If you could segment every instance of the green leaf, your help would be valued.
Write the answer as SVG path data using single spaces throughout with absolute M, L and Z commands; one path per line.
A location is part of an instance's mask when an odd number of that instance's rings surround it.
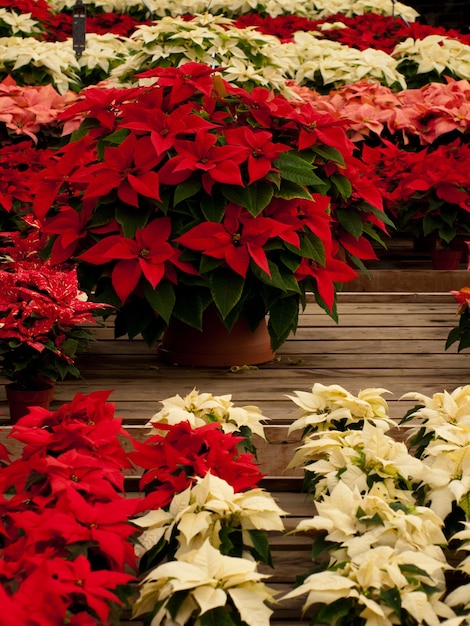
M 405 574 L 412 574 L 418 576 L 423 576 L 427 578 L 429 577 L 429 573 L 424 570 L 416 565 L 412 564 L 400 564 L 399 567 L 400 571 L 404 573 Z
M 176 300 L 174 289 L 170 283 L 164 281 L 159 283 L 154 290 L 147 281 L 144 285 L 144 294 L 148 303 L 149 303 L 153 310 L 157 312 L 165 321 L 168 324 L 170 320 Z
M 78 129 L 72 133 L 71 138 L 71 143 L 83 138 L 88 134 L 91 129 L 101 126 L 100 125 L 99 121 L 95 118 L 90 117 L 86 117 L 80 125 Z
M 122 143 L 130 133 L 129 129 L 122 128 L 104 137 L 101 141 L 106 142 L 104 143 L 118 145 Z
M 78 345 L 78 341 L 69 337 L 62 342 L 61 347 L 61 351 L 66 355 L 69 357 L 74 358 L 76 354 Z
M 237 626 L 237 622 L 233 621 L 232 617 L 228 611 L 222 607 L 217 607 L 206 612 L 199 616 L 198 621 L 199 626 Z
M 312 544 L 312 548 L 311 555 L 312 561 L 316 561 L 320 556 L 324 555 L 328 555 L 332 545 L 332 542 L 326 540 L 326 533 L 322 533 L 320 534 L 316 534 L 314 540 Z
M 115 324 L 115 336 L 118 337 L 127 334 L 132 339 L 141 333 L 147 326 L 151 324 L 155 316 L 155 314 L 146 300 L 139 298 L 137 302 L 135 301 L 127 303 L 117 312 Z
M 156 567 L 166 556 L 168 552 L 168 541 L 163 537 L 161 537 L 158 542 L 143 554 L 139 561 L 139 573 L 143 574 L 149 570 Z
M 199 181 L 191 179 L 176 186 L 174 194 L 174 206 L 195 195 L 200 191 L 201 185 Z
M 297 198 L 301 198 L 311 200 L 312 196 L 306 188 L 307 187 L 287 180 L 283 180 L 280 189 L 276 192 L 275 196 L 288 200 Z
M 183 590 L 179 591 L 174 591 L 171 595 L 166 605 L 166 608 L 173 619 L 177 616 L 179 610 L 189 594 L 189 590 Z
M 454 327 L 449 333 L 446 341 L 445 348 L 446 350 L 457 341 L 459 340 L 461 332 L 461 329 L 458 327 Z M 470 335 L 469 338 L 470 340 Z
M 218 269 L 209 274 L 209 282 L 214 302 L 224 320 L 230 312 L 237 304 L 242 296 L 245 280 L 237 274 L 222 269 Z
M 135 207 L 131 207 L 124 205 L 119 205 L 116 209 L 116 219 L 122 227 L 124 236 L 128 238 L 134 238 L 137 228 L 142 228 L 147 224 L 148 218 L 148 212 Z
M 352 194 L 352 187 L 351 183 L 347 177 L 337 173 L 333 173 L 330 178 L 333 184 L 339 192 L 342 198 L 346 200 L 350 198 Z
M 329 161 L 333 161 L 343 166 L 345 165 L 344 158 L 341 152 L 335 148 L 324 144 L 314 144 L 311 148 L 313 151 L 324 158 Z
M 253 530 L 248 530 L 252 543 L 254 551 L 253 557 L 257 560 L 259 560 L 273 568 L 273 566 L 268 536 L 266 532 L 261 530 L 251 529 Z
M 396 226 L 393 220 L 383 211 L 378 208 L 371 205 L 365 202 L 358 207 L 360 211 L 371 213 L 381 221 L 385 224 L 395 229 L 396 231 Z M 364 230 L 366 230 L 366 224 L 364 224 Z
M 393 609 L 393 610 L 400 619 L 401 615 L 401 596 L 399 590 L 395 587 L 396 588 L 387 589 L 381 588 L 380 595 L 386 605 Z
M 329 604 L 323 605 L 319 608 L 311 622 L 312 624 L 323 623 L 331 624 L 335 623 L 343 617 L 347 616 L 353 608 L 352 606 L 353 600 L 341 598 Z
M 301 185 L 318 186 L 324 186 L 326 183 L 313 172 L 314 166 L 309 162 L 305 160 L 298 155 L 292 152 L 283 152 L 273 164 L 282 172 L 282 178 Z
M 324 267 L 326 261 L 325 252 L 322 240 L 317 236 L 312 233 L 303 233 L 301 237 L 301 255 L 302 257 L 311 259 L 317 262 Z
M 173 311 L 173 314 L 176 318 L 190 326 L 199 330 L 202 330 L 202 320 L 203 312 L 211 301 L 210 292 L 204 293 L 200 291 L 197 292 L 191 291 L 191 297 L 183 298 L 177 298 Z
M 237 556 L 241 556 L 240 551 L 235 549 L 235 544 L 232 540 L 232 536 L 236 533 L 240 533 L 239 529 L 235 529 L 226 524 L 223 524 L 219 532 L 220 545 L 219 549 L 222 555 Z M 243 547 L 241 545 L 241 552 L 243 551 Z M 241 542 L 236 542 L 239 544 Z
M 221 260 L 213 258 L 206 255 L 202 255 L 200 260 L 199 267 L 199 273 L 202 275 L 211 272 L 215 269 L 221 265 Z
M 204 217 L 207 221 L 220 223 L 224 217 L 225 211 L 225 204 L 223 200 L 214 198 L 215 197 L 202 196 L 200 200 L 200 207 Z
M 470 333 L 467 332 L 463 334 L 460 340 L 458 348 L 458 352 L 462 352 L 461 351 L 470 347 Z
M 458 502 L 458 506 L 464 511 L 467 518 L 468 519 L 470 519 L 470 492 L 469 490 Z
M 271 184 L 262 181 L 258 181 L 245 187 L 233 186 L 224 186 L 223 193 L 226 199 L 245 208 L 255 217 L 259 215 L 269 204 L 274 194 L 273 188 Z
M 299 311 L 299 296 L 293 296 L 280 299 L 270 309 L 268 327 L 271 338 L 272 348 L 275 352 L 284 342 L 290 333 L 295 331 L 297 327 Z
M 362 235 L 363 231 L 363 224 L 361 216 L 358 212 L 353 209 L 349 208 L 342 209 L 338 209 L 336 212 L 336 217 L 341 226 L 349 233 L 357 239 Z

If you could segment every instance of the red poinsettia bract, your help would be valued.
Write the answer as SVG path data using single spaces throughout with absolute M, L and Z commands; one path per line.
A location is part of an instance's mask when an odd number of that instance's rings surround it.
M 146 470 L 140 482 L 141 489 L 148 492 L 140 506 L 142 510 L 163 507 L 170 503 L 173 496 L 187 488 L 198 476 L 203 477 L 209 472 L 227 481 L 237 492 L 256 487 L 262 475 L 254 460 L 254 456 L 249 453 L 241 453 L 238 448 L 238 444 L 243 438 L 224 433 L 216 423 L 194 428 L 187 422 L 181 422 L 175 425 L 157 424 L 156 428 L 164 433 L 151 436 L 144 443 L 135 442 L 135 452 L 129 454 L 136 465 Z

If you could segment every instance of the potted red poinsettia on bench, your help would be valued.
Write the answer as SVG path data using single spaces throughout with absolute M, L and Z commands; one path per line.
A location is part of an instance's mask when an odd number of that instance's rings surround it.
M 48 406 L 53 394 L 53 382 L 64 379 L 67 375 L 80 376 L 75 361 L 76 353 L 86 349 L 92 336 L 90 329 L 85 326 L 94 323 L 92 312 L 102 309 L 102 305 L 88 301 L 85 293 L 79 289 L 75 267 L 57 267 L 39 257 L 39 239 L 35 232 L 24 238 L 20 233 L 3 233 L 0 264 L 0 374 L 12 382 L 5 387 L 10 406 L 10 413 L 13 421 L 22 416 L 30 405 Z
M 117 307 L 116 334 L 141 335 L 152 345 L 175 320 L 200 332 L 208 312 L 212 310 L 212 330 L 217 322 L 230 331 L 241 318 L 252 332 L 267 316 L 270 339 L 269 355 L 296 329 L 299 312 L 308 291 L 334 316 L 336 289 L 356 275 L 352 267 L 337 256 L 340 246 L 357 263 L 374 255 L 368 238 L 380 239 L 380 230 L 385 230 L 381 198 L 372 181 L 371 171 L 353 157 L 353 144 L 347 139 L 342 122 L 316 111 L 310 103 L 296 104 L 261 87 L 249 92 L 227 83 L 213 68 L 191 62 L 178 68 L 156 68 L 143 74 L 151 85 L 126 89 L 86 89 L 82 99 L 60 116 L 70 129 L 75 119 L 77 129 L 52 165 L 42 173 L 33 208 L 44 232 L 52 235 L 51 260 L 56 264 L 72 257 L 78 260 L 81 285 L 99 300 Z

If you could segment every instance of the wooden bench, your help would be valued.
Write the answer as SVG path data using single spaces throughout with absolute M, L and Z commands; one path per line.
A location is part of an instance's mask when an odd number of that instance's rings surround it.
M 399 420 L 413 403 L 398 400 L 404 392 L 416 391 L 429 395 L 470 383 L 470 354 L 443 350 L 448 331 L 456 324 L 456 305 L 452 297 L 441 289 L 438 293 L 402 292 L 391 293 L 351 292 L 340 294 L 338 325 L 313 303 L 309 304 L 305 313 L 300 316 L 298 332 L 279 351 L 279 360 L 258 368 L 212 369 L 169 366 L 159 361 L 155 349 L 149 349 L 142 341 L 114 340 L 111 326 L 100 328 L 89 352 L 81 356 L 78 365 L 85 380 L 71 380 L 58 384 L 53 408 L 71 400 L 76 392 L 88 393 L 100 389 L 114 389 L 110 400 L 116 404 L 116 416 L 122 416 L 125 426 L 135 438 L 145 437 L 147 420 L 160 408 L 159 401 L 177 394 L 185 395 L 194 388 L 217 395 L 232 394 L 232 400 L 239 406 L 250 404 L 258 405 L 268 419 L 266 430 L 269 443 L 257 442 L 260 465 L 266 477 L 261 484 L 277 498 L 281 507 L 289 513 L 285 521 L 287 530 L 294 529 L 299 520 L 314 515 L 313 505 L 301 491 L 301 471 L 284 471 L 299 441 L 298 434 L 288 436 L 288 427 L 298 415 L 296 407 L 286 395 L 296 390 L 309 391 L 314 383 L 339 384 L 355 394 L 364 387 L 384 387 L 393 393 L 387 397 L 392 418 Z M 274 532 L 270 537 L 275 568 L 272 572 L 270 584 L 282 593 L 293 586 L 297 575 L 308 571 L 311 564 L 309 539 L 301 534 L 285 536 Z M 278 626 L 292 626 L 302 623 L 301 599 L 276 607 L 272 621 Z M 138 478 L 129 474 L 125 483 L 130 494 L 136 490 Z M 0 439 L 4 442 L 10 428 L 4 419 Z M 0 410 L 7 413 L 4 391 L 0 389 Z M 139 624 L 126 618 L 121 625 Z

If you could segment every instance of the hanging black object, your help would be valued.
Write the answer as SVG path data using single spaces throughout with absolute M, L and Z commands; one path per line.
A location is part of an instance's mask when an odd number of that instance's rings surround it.
M 85 50 L 86 30 L 86 8 L 82 0 L 76 0 L 73 10 L 72 37 L 73 35 L 73 48 L 76 55 L 79 58 Z

